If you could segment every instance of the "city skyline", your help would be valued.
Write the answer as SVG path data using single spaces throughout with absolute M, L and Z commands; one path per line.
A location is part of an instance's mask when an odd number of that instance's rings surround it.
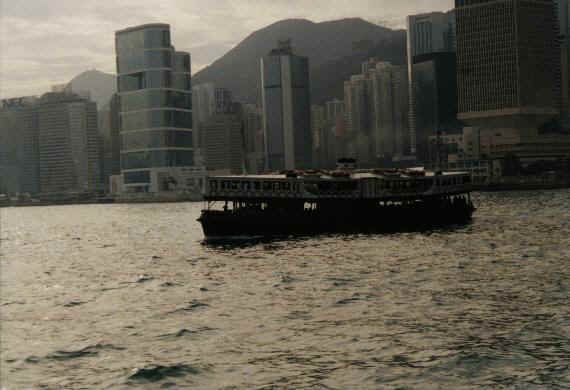
M 280 20 L 294 18 L 302 18 L 317 22 L 353 17 L 360 17 L 370 22 L 392 28 L 404 29 L 406 15 L 418 13 L 450 10 L 453 6 L 453 0 L 416 0 L 396 5 L 391 0 L 358 0 L 350 2 L 339 0 L 328 2 L 317 0 L 308 5 L 298 0 L 298 6 L 293 6 L 290 1 L 273 1 L 261 10 L 257 2 L 226 0 L 214 8 L 203 0 L 185 1 L 172 0 L 157 9 L 144 1 L 124 1 L 119 5 L 89 1 L 78 3 L 65 0 L 56 3 L 38 0 L 32 3 L 1 3 L 0 50 L 3 59 L 0 63 L 0 99 L 30 95 L 39 95 L 50 90 L 51 85 L 66 83 L 79 73 L 92 69 L 114 74 L 114 32 L 129 26 L 155 22 L 168 23 L 176 28 L 172 39 L 178 43 L 178 49 L 191 52 L 193 59 L 193 71 L 197 72 L 225 54 L 253 32 Z M 224 20 L 223 28 L 219 27 L 219 20 Z

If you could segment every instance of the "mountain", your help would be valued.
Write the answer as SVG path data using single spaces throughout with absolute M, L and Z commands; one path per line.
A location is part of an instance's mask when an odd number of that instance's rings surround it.
M 73 78 L 70 82 L 72 90 L 76 92 L 89 91 L 91 95 L 91 99 L 97 103 L 98 110 L 100 110 L 107 106 L 113 93 L 116 93 L 116 77 L 115 75 L 102 72 L 95 70 L 90 70 L 82 73 Z
M 398 64 L 403 64 L 405 60 L 406 35 L 404 30 L 393 30 L 367 22 L 358 18 L 352 18 L 318 23 L 302 19 L 289 19 L 278 22 L 253 33 L 222 57 L 193 76 L 192 84 L 196 85 L 207 82 L 212 82 L 217 86 L 230 89 L 237 100 L 247 102 L 256 102 L 260 85 L 259 59 L 268 54 L 270 50 L 276 47 L 278 40 L 291 38 L 294 54 L 309 57 L 311 81 L 311 91 L 313 103 L 321 103 L 334 97 L 343 99 L 343 82 L 352 75 L 360 72 L 360 64 L 368 58 L 375 57 Z

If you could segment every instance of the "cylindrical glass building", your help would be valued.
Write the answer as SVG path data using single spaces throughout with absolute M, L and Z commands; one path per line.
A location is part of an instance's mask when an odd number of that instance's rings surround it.
M 121 154 L 121 167 L 123 192 L 159 192 L 180 189 L 184 184 L 180 178 L 181 168 L 194 166 L 192 131 L 192 109 L 191 98 L 190 53 L 176 52 L 171 44 L 169 24 L 148 24 L 117 31 L 115 35 L 117 70 L 117 82 L 120 110 Z

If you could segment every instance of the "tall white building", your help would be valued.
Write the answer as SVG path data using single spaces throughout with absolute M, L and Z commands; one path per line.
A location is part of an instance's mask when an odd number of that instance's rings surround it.
M 309 73 L 308 57 L 293 55 L 290 40 L 280 41 L 278 47 L 261 59 L 261 69 L 264 137 L 265 145 L 265 159 L 266 169 L 271 170 L 296 169 L 308 168 L 312 167 L 312 148 Z

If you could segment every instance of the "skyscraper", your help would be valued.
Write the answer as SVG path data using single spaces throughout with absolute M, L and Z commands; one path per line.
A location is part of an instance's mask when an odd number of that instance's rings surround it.
M 192 114 L 190 76 L 190 54 L 185 52 L 177 52 L 171 44 L 169 24 L 148 24 L 117 31 L 115 37 L 117 60 L 117 74 L 120 109 L 122 149 L 121 154 L 121 169 L 123 180 L 123 191 L 128 192 L 155 192 L 175 190 L 184 190 L 187 182 L 185 175 L 189 168 L 194 166 L 194 146 L 192 130 Z
M 224 171 L 221 173 L 239 174 L 243 173 L 245 162 L 245 150 L 242 117 L 241 113 L 237 104 L 233 104 L 234 109 L 228 108 L 223 112 L 215 113 L 207 120 L 204 126 L 203 146 L 205 157 L 205 164 L 208 170 L 213 171 Z
M 0 193 L 6 192 L 13 193 L 21 192 L 28 193 L 40 193 L 39 170 L 39 152 L 38 137 L 39 133 L 37 97 L 22 97 L 3 100 L 0 105 Z
M 455 68 L 456 34 L 456 19 L 454 10 L 446 13 L 438 12 L 407 16 L 407 67 L 409 83 L 408 87 L 409 111 L 410 153 L 422 160 L 426 158 L 427 139 L 442 127 L 442 124 L 455 119 L 457 113 L 456 72 Z M 452 111 L 448 116 L 445 110 Z
M 78 191 L 96 191 L 102 189 L 101 181 L 99 143 L 96 103 L 72 93 L 48 93 L 42 96 L 39 105 L 38 121 L 39 125 L 39 157 L 40 187 L 42 193 Z
M 212 116 L 216 114 L 229 113 L 234 113 L 232 94 L 227 88 L 216 88 L 213 83 L 204 83 L 192 87 L 193 119 L 194 144 L 195 156 L 195 161 L 197 165 L 201 164 L 207 160 L 206 150 L 203 146 L 206 137 L 205 128 Z M 200 162 L 196 160 L 196 155 L 199 155 Z
M 311 158 L 312 146 L 310 109 L 309 70 L 307 57 L 298 56 L 293 54 L 290 40 L 279 42 L 278 48 L 273 50 L 261 60 L 262 95 L 265 150 L 265 162 L 267 170 L 277 170 L 303 168 L 310 168 L 312 164 Z
M 405 66 L 396 66 L 386 62 L 379 62 L 370 73 L 370 84 L 371 88 L 370 101 L 370 109 L 372 126 L 373 154 L 374 159 L 391 159 L 396 156 L 402 157 L 409 148 L 408 105 L 408 85 L 407 70 Z
M 372 148 L 374 143 L 370 137 L 371 129 L 370 104 L 370 92 L 368 80 L 368 74 L 360 74 L 356 75 L 352 75 L 350 79 L 344 82 L 345 121 L 346 123 L 345 135 L 346 145 L 346 157 L 356 158 L 361 164 L 365 161 L 367 162 L 373 156 Z
M 565 128 L 570 128 L 570 43 L 570 9 L 569 0 L 556 0 L 557 4 L 558 30 L 560 49 L 561 68 L 559 83 L 560 83 L 561 109 L 562 123 Z
M 554 0 L 456 0 L 457 30 L 457 66 L 459 103 L 458 118 L 474 125 L 494 127 L 527 128 L 535 128 L 558 114 L 559 100 L 556 85 L 560 67 L 558 40 L 556 34 L 556 14 Z
M 101 139 L 101 166 L 104 189 L 108 191 L 110 187 L 109 177 L 116 175 L 120 175 L 120 140 L 119 101 L 118 96 L 115 92 L 111 98 L 108 108 L 105 108 L 99 111 L 99 132 Z

